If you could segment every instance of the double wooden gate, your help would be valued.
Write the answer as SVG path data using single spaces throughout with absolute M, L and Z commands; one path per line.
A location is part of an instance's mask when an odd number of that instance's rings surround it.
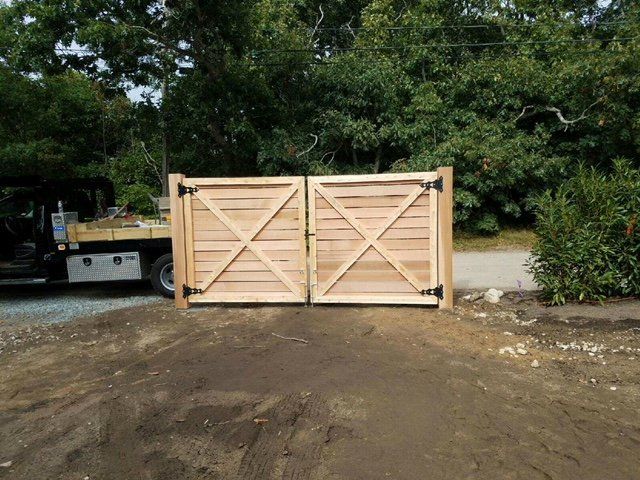
M 308 298 L 314 303 L 369 303 L 437 305 L 448 308 L 452 306 L 451 238 L 452 218 L 452 168 L 446 167 L 435 172 L 423 173 L 314 177 L 237 178 L 187 178 L 179 174 L 170 175 L 173 249 L 177 307 L 186 308 L 191 303 L 214 302 L 306 302 Z

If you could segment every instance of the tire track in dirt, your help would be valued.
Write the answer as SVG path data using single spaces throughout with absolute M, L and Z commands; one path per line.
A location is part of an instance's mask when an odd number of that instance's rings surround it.
M 303 397 L 298 394 L 289 394 L 282 398 L 272 409 L 261 414 L 270 421 L 263 426 L 252 444 L 248 445 L 239 467 L 237 480 L 260 480 L 270 478 L 280 478 L 284 480 L 311 480 L 318 467 L 322 447 L 327 439 L 329 414 L 327 403 L 319 394 L 309 394 Z

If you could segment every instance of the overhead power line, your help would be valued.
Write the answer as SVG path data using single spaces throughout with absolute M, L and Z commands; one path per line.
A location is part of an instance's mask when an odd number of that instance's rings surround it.
M 611 42 L 622 43 L 638 39 L 638 36 L 607 39 L 573 39 L 529 41 L 489 42 L 463 43 L 449 43 L 415 44 L 392 46 L 362 47 L 328 47 L 313 49 L 266 49 L 252 52 L 255 54 L 272 53 L 319 53 L 324 51 L 331 52 L 364 51 L 380 51 L 393 50 L 443 48 L 466 48 L 485 47 L 500 46 L 533 45 L 572 44 L 603 42 Z
M 327 58 L 326 60 L 308 61 L 293 61 L 289 62 L 285 61 L 275 62 L 247 62 L 247 66 L 258 67 L 277 67 L 300 66 L 316 66 L 320 67 L 338 65 L 345 65 L 336 59 Z M 438 55 L 438 59 L 455 60 L 475 60 L 480 61 L 486 59 L 494 60 L 503 58 L 524 57 L 536 60 L 544 60 L 536 57 L 536 53 L 522 52 L 500 52 L 496 54 L 485 54 L 472 59 L 468 57 L 457 55 Z M 600 50 L 585 50 L 583 51 L 575 51 L 563 52 L 559 55 L 555 55 L 547 60 L 561 61 L 566 58 L 579 57 L 598 57 L 613 56 L 615 52 Z M 385 58 L 379 58 L 377 59 L 367 59 L 367 63 L 379 64 L 388 63 L 394 59 Z M 419 63 L 420 59 L 415 58 L 415 62 Z M 547 52 L 537 52 L 541 54 Z
M 351 31 L 392 31 L 415 30 L 430 30 L 453 29 L 476 29 L 499 28 L 520 28 L 565 26 L 570 27 L 597 28 L 601 26 L 608 26 L 631 25 L 635 22 L 627 21 L 612 21 L 610 22 L 596 22 L 592 25 L 588 24 L 564 23 L 541 23 L 537 22 L 513 24 L 506 23 L 502 24 L 498 23 L 474 24 L 448 25 L 401 26 L 383 27 L 352 27 L 345 25 L 337 27 L 319 27 L 314 31 L 342 31 L 347 33 Z

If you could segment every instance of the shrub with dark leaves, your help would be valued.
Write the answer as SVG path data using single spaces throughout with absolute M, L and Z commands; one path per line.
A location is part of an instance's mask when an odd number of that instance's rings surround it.
M 616 160 L 611 174 L 604 174 L 594 169 L 581 167 L 576 176 L 561 186 L 554 194 L 547 192 L 538 199 L 536 207 L 536 232 L 539 240 L 533 249 L 529 267 L 536 281 L 543 289 L 543 295 L 553 304 L 562 304 L 568 301 L 603 300 L 612 297 L 640 296 L 640 184 L 640 170 L 627 160 Z

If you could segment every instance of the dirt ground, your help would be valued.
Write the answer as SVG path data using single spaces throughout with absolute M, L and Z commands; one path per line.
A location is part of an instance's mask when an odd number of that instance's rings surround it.
M 207 307 L 177 313 L 169 301 L 109 312 L 59 325 L 0 323 L 0 465 L 0 478 L 23 479 L 553 479 L 640 479 L 640 302 L 624 302 L 602 306 L 543 307 L 533 299 L 513 296 L 497 306 L 460 301 L 454 312 L 398 307 Z M 272 334 L 303 339 L 309 343 L 279 338 Z

